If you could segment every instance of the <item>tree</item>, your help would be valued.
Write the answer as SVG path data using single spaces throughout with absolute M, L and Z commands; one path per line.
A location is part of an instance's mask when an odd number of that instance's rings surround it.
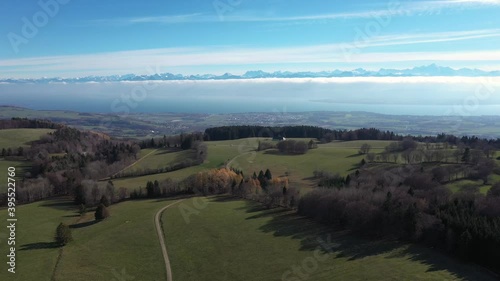
M 488 192 L 488 197 L 499 197 L 500 199 L 500 182 L 499 182 L 495 184 L 494 184 Z
M 269 169 L 266 169 L 265 174 L 265 176 L 267 180 L 271 180 L 272 179 L 272 175 Z
M 101 204 L 97 207 L 97 208 L 95 212 L 95 219 L 98 220 L 102 220 L 110 216 L 109 211 L 105 205 Z
M 394 163 L 397 163 L 399 156 L 399 154 L 398 153 L 395 153 L 391 154 L 392 159 Z
M 56 233 L 54 238 L 56 243 L 61 246 L 63 246 L 72 241 L 71 228 L 70 230 L 69 226 L 61 222 L 58 226 L 56 230 Z
M 365 159 L 363 158 L 360 162 L 360 166 L 364 166 L 366 163 Z
M 314 149 L 318 147 L 316 143 L 311 139 L 308 144 L 308 148 L 310 149 Z
M 467 163 L 470 161 L 470 149 L 468 146 L 464 151 L 462 156 L 461 161 Z
M 100 200 L 100 204 L 105 205 L 103 206 L 108 207 L 110 204 L 110 202 L 106 195 L 103 195 Z
M 23 156 L 24 152 L 24 148 L 22 147 L 18 147 L 17 152 L 17 156 Z
M 368 153 L 366 156 L 366 157 L 369 163 L 370 161 L 370 163 L 373 162 L 375 159 L 375 154 L 373 153 Z
M 371 151 L 371 146 L 369 144 L 365 143 L 361 146 L 361 147 L 358 152 L 360 153 L 358 154 L 365 154 L 369 153 L 370 149 Z
M 84 204 L 80 204 L 79 209 L 79 213 L 82 217 L 86 212 L 86 206 Z
M 350 175 L 347 175 L 345 179 L 345 185 L 348 186 L 349 186 L 349 185 L 351 181 L 351 179 Z
M 75 192 L 75 196 L 74 200 L 76 204 L 85 204 L 85 190 L 83 186 L 83 185 L 80 184 L 76 186 Z

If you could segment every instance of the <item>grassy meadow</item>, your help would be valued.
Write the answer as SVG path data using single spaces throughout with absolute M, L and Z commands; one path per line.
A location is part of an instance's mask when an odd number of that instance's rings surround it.
M 208 201 L 207 205 L 185 220 L 182 211 L 197 206 L 191 199 L 183 202 L 176 208 L 168 209 L 163 216 L 163 226 L 171 263 L 174 280 L 192 281 L 215 280 L 319 280 L 482 280 L 494 280 L 494 278 L 477 267 L 459 262 L 433 250 L 418 246 L 388 241 L 370 241 L 352 237 L 347 233 L 331 229 L 282 209 L 266 209 L 253 202 L 234 199 L 227 197 L 214 197 Z M 292 272 L 294 267 L 298 267 L 307 276 L 302 279 Z M 322 259 L 316 259 L 315 249 L 320 249 Z M 328 246 L 322 247 L 318 239 L 323 240 Z M 292 271 L 290 275 L 284 275 L 288 271 Z M 187 207 L 181 208 L 182 204 Z
M 55 130 L 50 129 L 5 129 L 0 131 L 0 150 L 3 148 L 7 149 L 11 148 L 15 154 L 18 147 L 28 147 L 32 141 L 38 140 L 42 136 Z M 24 174 L 30 167 L 30 163 L 16 157 L 8 157 L 7 159 L 3 158 L 0 158 L 0 193 L 7 191 L 7 169 L 10 167 L 16 167 L 16 179 L 21 180 Z
M 46 134 L 55 131 L 52 129 L 4 129 L 0 131 L 0 150 L 3 148 L 7 149 L 8 148 L 16 149 L 21 146 L 22 147 L 30 146 L 30 142 L 37 140 L 42 136 Z
M 0 271 L 0 280 L 24 281 L 29 280 L 59 280 L 84 281 L 91 280 L 98 281 L 121 280 L 119 276 L 125 272 L 127 276 L 134 276 L 134 280 L 164 280 L 165 272 L 161 251 L 154 226 L 153 218 L 157 211 L 171 201 L 144 200 L 117 204 L 110 207 L 111 217 L 101 222 L 94 223 L 93 212 L 89 211 L 83 218 L 76 213 L 76 208 L 70 200 L 62 199 L 52 199 L 17 207 L 16 247 L 17 251 L 17 259 L 16 274 L 12 275 L 5 270 Z M 54 245 L 53 238 L 57 226 L 60 222 L 64 222 L 72 227 L 72 234 L 74 241 L 65 246 L 62 250 Z M 0 230 L 0 243 L 5 244 L 8 232 L 3 226 Z M 7 216 L 5 210 L 0 213 L 0 220 L 4 222 Z

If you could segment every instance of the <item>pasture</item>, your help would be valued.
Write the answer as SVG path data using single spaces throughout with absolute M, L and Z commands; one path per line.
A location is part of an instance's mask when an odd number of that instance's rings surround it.
M 160 246 L 155 231 L 153 220 L 154 214 L 162 207 L 168 204 L 169 200 L 147 200 L 123 202 L 110 207 L 111 217 L 98 223 L 94 223 L 93 212 L 90 211 L 83 217 L 76 213 L 77 209 L 71 200 L 61 198 L 59 199 L 47 200 L 17 207 L 17 218 L 16 239 L 17 259 L 16 274 L 12 275 L 4 268 L 0 273 L 0 279 L 13 281 L 36 280 L 106 281 L 133 276 L 135 280 L 164 280 L 165 273 Z M 56 227 L 61 221 L 71 226 L 74 241 L 65 246 L 62 250 L 53 243 L 53 239 Z M 0 243 L 7 244 L 7 228 L 3 226 L 0 230 Z M 7 217 L 6 211 L 1 211 L 0 220 L 5 221 Z
M 195 209 L 203 203 L 194 204 L 193 199 L 184 201 L 179 207 L 168 209 L 163 216 L 163 226 L 171 263 L 174 280 L 192 281 L 215 280 L 270 280 L 397 280 L 495 280 L 479 267 L 461 263 L 438 252 L 423 247 L 390 241 L 371 241 L 352 237 L 348 233 L 331 229 L 282 209 L 266 209 L 253 202 L 224 197 L 214 197 L 209 200 L 207 205 L 191 215 L 182 215 L 182 205 Z
M 0 150 L 3 148 L 7 149 L 8 148 L 16 149 L 19 147 L 26 147 L 30 145 L 30 142 L 40 139 L 40 137 L 46 134 L 55 131 L 51 129 L 4 129 L 0 131 Z

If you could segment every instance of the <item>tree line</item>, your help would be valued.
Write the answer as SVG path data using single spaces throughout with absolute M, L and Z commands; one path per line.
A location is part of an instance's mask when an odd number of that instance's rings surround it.
M 442 133 L 435 136 L 419 136 L 403 135 L 388 131 L 384 131 L 374 128 L 364 128 L 352 130 L 341 129 L 337 130 L 330 129 L 314 126 L 289 126 L 277 127 L 255 126 L 244 125 L 240 126 L 225 126 L 209 128 L 205 130 L 204 137 L 205 141 L 224 140 L 231 140 L 256 137 L 265 138 L 277 138 L 281 137 L 292 138 L 313 138 L 325 143 L 336 141 L 369 140 L 388 140 L 401 141 L 405 139 L 410 139 L 418 142 L 427 143 L 447 143 L 451 145 L 457 145 L 462 144 L 471 148 L 482 147 L 488 147 L 490 150 L 495 149 L 500 149 L 500 138 L 494 139 L 482 139 L 475 136 L 465 136 L 459 137 L 452 135 Z
M 179 181 L 168 179 L 161 181 L 147 181 L 145 188 L 140 187 L 132 191 L 129 199 L 155 198 L 176 196 L 177 195 L 198 195 L 202 196 L 226 194 L 230 194 L 238 197 L 260 202 L 269 208 L 278 207 L 295 208 L 298 202 L 300 193 L 296 188 L 289 186 L 288 178 L 284 177 L 273 177 L 269 168 L 265 172 L 261 170 L 258 174 L 254 172 L 252 176 L 245 176 L 241 170 L 222 168 L 197 173 Z
M 34 129 L 39 128 L 54 129 L 58 129 L 64 126 L 64 125 L 51 122 L 52 121 L 36 119 L 20 118 L 12 118 L 10 119 L 6 119 L 0 120 L 0 129 L 11 129 L 28 128 L 32 128 Z

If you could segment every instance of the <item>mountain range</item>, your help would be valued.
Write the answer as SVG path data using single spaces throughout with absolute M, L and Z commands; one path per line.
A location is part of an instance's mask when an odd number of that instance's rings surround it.
M 0 83 L 74 83 L 97 82 L 147 81 L 155 80 L 159 81 L 194 80 L 217 80 L 240 79 L 284 78 L 319 78 L 342 77 L 397 77 L 438 76 L 463 76 L 467 77 L 492 76 L 500 76 L 500 71 L 487 71 L 476 69 L 463 68 L 457 69 L 431 64 L 431 65 L 416 67 L 409 69 L 380 69 L 376 71 L 367 70 L 360 68 L 349 71 L 340 70 L 313 72 L 309 71 L 299 72 L 281 71 L 271 72 L 267 72 L 259 70 L 255 71 L 248 71 L 241 75 L 235 75 L 228 73 L 221 75 L 206 74 L 188 75 L 165 73 L 149 75 L 138 75 L 132 74 L 104 76 L 90 76 L 74 78 L 62 78 L 58 77 L 48 78 L 36 78 L 32 79 L 28 78 L 20 79 L 11 78 L 7 79 L 0 79 Z

